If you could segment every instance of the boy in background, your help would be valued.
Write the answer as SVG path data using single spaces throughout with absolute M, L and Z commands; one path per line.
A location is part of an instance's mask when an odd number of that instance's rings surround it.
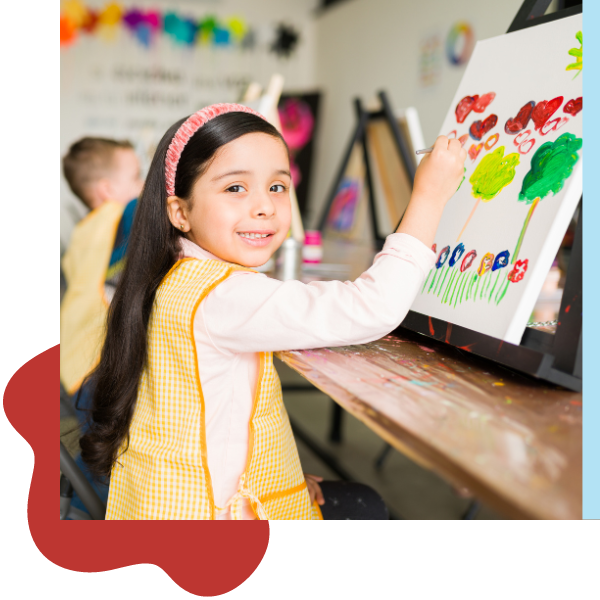
M 69 247 L 62 260 L 62 270 L 67 288 L 61 304 L 60 376 L 61 382 L 79 408 L 85 410 L 90 400 L 91 389 L 89 385 L 82 386 L 82 381 L 96 365 L 103 339 L 107 311 L 124 264 L 126 251 L 138 197 L 143 185 L 139 161 L 130 142 L 101 138 L 85 137 L 72 145 L 63 159 L 63 172 L 72 191 L 90 211 L 74 228 Z M 109 486 L 92 478 L 78 454 L 76 463 L 102 500 L 106 502 Z M 90 519 L 90 514 L 74 492 L 66 519 Z M 86 413 L 77 409 L 78 419 L 85 421 Z
M 130 142 L 101 138 L 85 137 L 72 145 L 63 159 L 63 171 L 71 190 L 91 211 L 75 226 L 69 247 L 62 260 L 62 270 L 68 286 L 61 305 L 60 358 L 60 378 L 67 392 L 72 395 L 78 391 L 84 378 L 96 365 L 101 347 L 107 311 L 116 279 L 122 268 L 123 260 L 135 208 L 135 201 L 143 186 L 139 161 Z

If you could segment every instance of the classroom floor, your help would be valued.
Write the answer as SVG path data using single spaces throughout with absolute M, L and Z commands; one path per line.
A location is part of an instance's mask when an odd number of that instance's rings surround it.
M 394 449 L 389 452 L 380 470 L 375 470 L 375 461 L 385 446 L 385 442 L 365 425 L 346 412 L 343 416 L 343 436 L 341 444 L 333 444 L 328 438 L 333 401 L 324 394 L 313 388 L 309 391 L 284 391 L 284 401 L 291 420 L 312 437 L 319 446 L 335 458 L 340 466 L 355 480 L 373 487 L 384 499 L 394 517 L 406 519 L 461 519 L 472 501 L 459 496 L 451 486 L 434 473 L 421 467 Z M 340 479 L 314 453 L 307 445 L 296 438 L 304 472 L 323 476 L 327 479 Z M 277 359 L 275 363 L 283 385 L 296 386 L 311 385 L 298 374 Z M 479 519 L 502 519 L 503 517 L 483 504 L 474 518 Z

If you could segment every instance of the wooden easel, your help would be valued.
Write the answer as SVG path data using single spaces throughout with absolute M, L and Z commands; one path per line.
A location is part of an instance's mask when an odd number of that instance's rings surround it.
M 354 150 L 357 145 L 361 146 L 362 150 L 365 173 L 365 180 L 368 202 L 369 218 L 374 244 L 381 249 L 386 238 L 379 230 L 377 208 L 373 180 L 372 160 L 370 155 L 367 137 L 367 128 L 369 123 L 376 121 L 383 121 L 388 125 L 402 166 L 412 189 L 416 167 L 411 154 L 410 144 L 399 126 L 385 92 L 381 91 L 378 95 L 380 106 L 378 110 L 370 111 L 365 108 L 359 98 L 354 99 L 357 123 L 343 157 L 332 186 L 317 226 L 319 230 L 323 232 L 327 224 L 327 220 L 335 198 L 350 162 Z
M 410 311 L 399 328 L 416 332 L 465 350 L 531 376 L 577 391 L 582 390 L 582 226 L 583 222 L 582 205 L 580 200 L 576 231 L 568 267 L 566 280 L 555 334 L 527 327 L 518 346 L 433 317 Z M 525 0 L 507 33 L 581 13 L 581 5 L 557 11 L 548 15 L 544 14 L 551 0 Z

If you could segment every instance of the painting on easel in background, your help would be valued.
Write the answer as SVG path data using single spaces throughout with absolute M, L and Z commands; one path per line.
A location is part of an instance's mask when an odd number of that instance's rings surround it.
M 328 236 L 333 239 L 360 240 L 367 239 L 369 234 L 368 230 L 367 199 L 365 192 L 365 169 L 362 146 L 357 143 L 354 147 L 342 178 L 338 186 L 325 222 L 325 230 Z
M 461 141 L 468 153 L 463 182 L 445 209 L 433 248 L 437 259 L 412 307 L 414 311 L 507 341 L 518 344 L 548 272 L 582 194 L 582 17 L 577 15 L 483 41 L 478 43 L 440 132 Z
M 415 149 L 423 146 L 423 137 L 416 108 L 408 108 L 399 115 L 395 114 L 385 92 L 380 91 L 377 102 L 367 111 L 358 97 L 354 100 L 357 122 L 319 221 L 319 228 L 328 237 L 364 243 L 382 247 L 386 236 L 394 231 L 409 203 L 417 160 Z
M 305 214 L 308 200 L 312 171 L 314 151 L 314 142 L 317 129 L 321 94 L 315 92 L 292 95 L 283 94 L 279 101 L 278 110 L 282 133 L 290 151 L 292 177 L 296 191 L 299 208 L 302 214 Z

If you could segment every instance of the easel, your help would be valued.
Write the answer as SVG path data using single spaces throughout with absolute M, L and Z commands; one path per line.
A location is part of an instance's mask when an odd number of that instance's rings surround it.
M 400 327 L 416 332 L 465 350 L 531 376 L 577 391 L 582 389 L 582 204 L 580 200 L 576 231 L 568 267 L 555 335 L 527 327 L 518 346 L 426 315 L 410 311 Z M 548 15 L 543 15 L 552 0 L 525 0 L 507 33 L 581 13 L 582 5 L 557 11 Z
M 354 130 L 335 178 L 317 226 L 320 231 L 324 231 L 331 208 L 351 158 L 354 149 L 358 143 L 362 148 L 365 171 L 365 181 L 368 197 L 369 217 L 374 243 L 380 249 L 385 241 L 385 237 L 379 231 L 376 199 L 374 190 L 372 169 L 367 140 L 367 127 L 369 123 L 378 120 L 383 120 L 388 124 L 401 162 L 411 186 L 414 179 L 416 168 L 412 158 L 410 145 L 399 126 L 385 92 L 381 91 L 378 96 L 381 105 L 380 109 L 373 111 L 368 111 L 363 105 L 360 99 L 356 98 L 354 103 L 357 119 L 357 124 Z

